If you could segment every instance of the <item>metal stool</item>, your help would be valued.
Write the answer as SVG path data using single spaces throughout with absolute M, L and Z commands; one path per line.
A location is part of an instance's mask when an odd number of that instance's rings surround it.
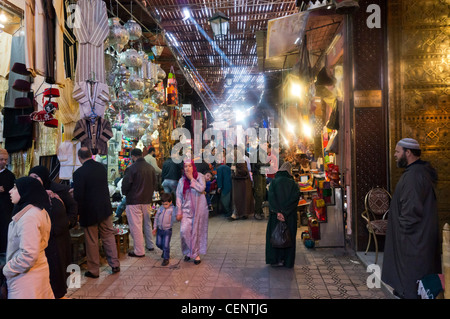
M 121 247 L 123 249 L 124 254 L 126 254 L 129 247 L 129 234 L 128 230 L 124 230 L 123 233 L 117 233 L 115 236 L 116 245 L 117 249 L 118 257 L 120 258 Z

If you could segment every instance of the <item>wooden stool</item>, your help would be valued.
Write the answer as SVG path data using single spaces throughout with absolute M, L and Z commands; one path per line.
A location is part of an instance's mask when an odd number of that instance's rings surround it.
M 124 230 L 123 233 L 119 233 L 115 235 L 116 246 L 117 248 L 118 258 L 120 258 L 121 247 L 122 249 L 123 247 L 123 252 L 126 254 L 129 247 L 129 234 L 128 230 Z

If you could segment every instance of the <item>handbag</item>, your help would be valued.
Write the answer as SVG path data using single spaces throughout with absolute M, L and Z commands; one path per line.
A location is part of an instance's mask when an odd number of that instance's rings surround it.
M 292 240 L 290 232 L 287 226 L 286 222 L 278 221 L 278 223 L 272 233 L 270 241 L 273 248 L 287 248 L 292 247 Z
M 327 152 L 329 152 L 337 154 L 339 153 L 339 137 L 338 132 L 340 131 L 336 131 L 332 133 L 332 134 L 325 150 Z

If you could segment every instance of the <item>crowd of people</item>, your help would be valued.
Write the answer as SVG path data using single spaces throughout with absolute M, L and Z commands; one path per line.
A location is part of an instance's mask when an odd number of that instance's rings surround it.
M 196 265 L 201 264 L 201 255 L 207 254 L 208 222 L 212 205 L 210 193 L 214 189 L 219 195 L 218 212 L 233 222 L 253 216 L 257 220 L 263 219 L 263 203 L 268 200 L 269 208 L 265 247 L 266 263 L 276 267 L 293 267 L 295 263 L 297 224 L 297 208 L 300 192 L 292 166 L 298 164 L 298 172 L 309 169 L 304 156 L 298 162 L 274 156 L 268 146 L 269 163 L 251 163 L 246 155 L 244 163 L 227 163 L 225 155 L 221 163 L 196 162 L 194 158 L 186 158 L 178 164 L 173 158 L 166 158 L 159 172 L 154 166 L 158 165 L 151 151 L 146 157 L 138 147 L 131 151 L 132 164 L 125 170 L 120 186 L 124 199 L 121 209 L 125 211 L 134 246 L 127 256 L 143 259 L 146 249 L 151 251 L 158 247 L 162 252 L 162 266 L 168 266 L 170 258 L 170 245 L 173 223 L 180 222 L 181 249 L 186 262 L 192 261 Z M 87 261 L 86 277 L 99 278 L 100 268 L 99 237 L 102 243 L 112 275 L 121 271 L 115 240 L 115 231 L 112 219 L 112 208 L 106 167 L 94 160 L 90 149 L 81 146 L 78 156 L 82 166 L 73 173 L 73 188 L 53 182 L 47 167 L 37 166 L 30 169 L 29 176 L 17 178 L 7 169 L 8 153 L 0 148 L 0 284 L 6 289 L 8 298 L 63 298 L 67 292 L 68 267 L 71 263 L 70 229 L 79 225 L 84 229 Z M 428 163 L 420 160 L 420 145 L 414 139 L 403 139 L 397 145 L 395 155 L 398 166 L 406 169 L 396 188 L 391 205 L 385 251 L 385 263 L 383 267 L 383 280 L 392 285 L 401 298 L 413 298 L 417 296 L 414 291 L 417 280 L 427 274 L 439 271 L 436 199 L 434 188 L 438 176 Z M 288 247 L 273 247 L 271 240 L 272 233 L 280 222 L 284 222 L 293 240 Z M 151 216 L 153 193 L 162 187 L 161 204 L 152 221 Z M 276 168 L 267 175 L 261 170 L 263 166 Z M 427 241 L 415 234 L 427 233 Z M 410 242 L 422 250 L 404 246 Z M 154 246 L 153 235 L 157 239 Z M 235 147 L 235 160 L 238 151 Z M 416 195 L 412 200 L 410 194 Z

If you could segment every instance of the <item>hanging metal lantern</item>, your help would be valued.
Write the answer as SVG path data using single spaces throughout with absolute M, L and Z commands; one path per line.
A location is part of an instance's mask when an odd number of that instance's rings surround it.
M 129 78 L 126 87 L 129 91 L 138 91 L 143 89 L 144 87 L 144 79 L 143 79 L 136 74 L 132 74 Z
M 213 31 L 215 37 L 218 38 L 224 37 L 228 33 L 229 25 L 229 21 L 230 19 L 223 13 L 219 11 L 215 13 L 211 19 L 209 19 L 209 22 Z
M 129 118 L 124 121 L 124 123 L 122 127 L 122 132 L 125 137 L 133 139 L 139 139 L 144 135 L 145 131 L 146 130 L 132 119 L 130 118 Z
M 126 67 L 134 67 L 138 68 L 141 67 L 143 62 L 142 57 L 135 49 L 127 49 L 127 50 L 121 53 L 120 55 L 119 62 L 125 64 Z
M 143 112 L 144 108 L 144 104 L 139 100 L 135 98 L 129 97 L 124 101 L 123 105 L 122 110 L 125 114 L 129 116 L 133 114 L 139 114 Z
M 151 49 L 155 57 L 158 58 L 160 57 L 164 49 L 164 46 L 158 45 L 156 45 L 151 48 L 153 49 Z
M 115 81 L 116 77 L 115 71 L 117 67 L 117 60 L 111 54 L 105 53 L 105 66 L 106 82 L 109 86 L 113 86 Z
M 124 26 L 127 31 L 128 31 L 129 35 L 129 40 L 139 40 L 142 35 L 142 29 L 140 25 L 135 21 L 131 19 L 127 21 Z
M 108 19 L 109 29 L 108 41 L 109 45 L 115 49 L 117 53 L 119 53 L 123 50 L 124 46 L 128 43 L 129 39 L 129 34 L 125 27 L 121 25 L 120 20 L 119 18 L 115 17 Z
M 150 134 L 146 131 L 143 136 L 142 136 L 140 140 L 143 144 L 146 147 L 150 146 L 152 144 L 151 135 L 152 134 Z
M 160 81 L 164 80 L 166 77 L 166 72 L 161 68 L 160 64 L 158 64 L 156 65 L 157 71 L 157 79 Z

